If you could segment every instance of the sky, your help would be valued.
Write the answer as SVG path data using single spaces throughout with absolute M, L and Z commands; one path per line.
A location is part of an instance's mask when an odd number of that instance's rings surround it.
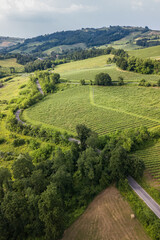
M 160 0 L 0 0 L 0 36 L 21 37 L 27 38 L 64 30 L 72 30 L 90 27 L 99 28 L 99 27 L 120 25 L 121 26 L 147 26 L 152 29 L 156 30 L 160 30 Z

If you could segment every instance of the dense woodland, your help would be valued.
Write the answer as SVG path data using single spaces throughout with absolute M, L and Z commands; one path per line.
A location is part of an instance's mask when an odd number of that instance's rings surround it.
M 76 211 L 82 211 L 93 197 L 102 190 L 114 182 L 118 182 L 130 174 L 137 179 L 142 176 L 144 168 L 144 163 L 138 159 L 130 156 L 126 153 L 136 148 L 141 143 L 148 140 L 150 136 L 146 129 L 138 129 L 133 132 L 111 136 L 107 136 L 104 138 L 98 138 L 97 134 L 88 129 L 83 125 L 77 125 L 77 134 L 81 142 L 80 147 L 75 143 L 71 143 L 71 149 L 65 153 L 60 149 L 55 151 L 48 146 L 47 153 L 45 149 L 37 149 L 36 163 L 29 155 L 19 155 L 13 164 L 12 169 L 14 178 L 14 182 L 11 177 L 12 175 L 8 169 L 0 168 L 0 195 L 1 201 L 0 210 L 1 222 L 0 220 L 1 239 L 23 239 L 41 237 L 43 236 L 46 239 L 59 239 L 62 235 L 64 230 L 75 218 Z M 98 147 L 104 148 L 100 155 L 96 149 Z M 132 145 L 130 145 L 130 139 L 132 139 Z M 41 157 L 45 154 L 45 158 Z

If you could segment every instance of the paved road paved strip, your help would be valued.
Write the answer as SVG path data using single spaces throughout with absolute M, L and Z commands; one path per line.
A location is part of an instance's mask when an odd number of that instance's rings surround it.
M 137 194 L 147 205 L 154 213 L 160 220 L 160 205 L 156 203 L 154 199 L 137 183 L 133 178 L 129 176 L 128 178 L 128 182 L 130 186 Z

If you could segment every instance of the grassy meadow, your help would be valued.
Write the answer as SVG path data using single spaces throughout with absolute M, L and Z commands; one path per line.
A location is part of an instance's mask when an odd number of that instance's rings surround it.
M 156 60 L 160 59 L 160 46 L 156 46 L 152 47 L 141 49 L 128 51 L 128 53 L 129 55 L 141 58 L 147 58 L 158 59 Z
M 1 70 L 6 72 L 9 73 L 10 71 L 10 67 L 14 67 L 17 73 L 18 72 L 22 72 L 24 69 L 23 65 L 21 65 L 17 63 L 16 62 L 16 58 L 12 58 L 10 59 L 0 60 L 0 62 Z
M 60 73 L 62 79 L 66 80 L 70 82 L 78 82 L 82 79 L 85 79 L 86 82 L 90 82 L 90 80 L 94 81 L 96 74 L 103 72 L 108 73 L 111 77 L 113 81 L 117 81 L 119 76 L 123 77 L 125 82 L 128 83 L 133 83 L 137 84 L 142 78 L 152 83 L 156 83 L 158 82 L 156 81 L 160 79 L 160 75 L 154 75 L 140 74 L 121 70 L 121 69 L 117 68 L 115 64 L 107 64 L 107 59 L 113 55 L 104 55 L 97 57 L 93 58 L 79 61 L 72 62 L 60 65 L 55 68 L 55 72 Z

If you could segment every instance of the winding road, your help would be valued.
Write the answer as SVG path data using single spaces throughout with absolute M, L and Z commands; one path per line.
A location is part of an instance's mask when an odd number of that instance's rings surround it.
M 128 182 L 130 186 L 133 190 L 146 204 L 159 219 L 160 219 L 160 205 L 158 205 L 155 201 L 141 186 L 130 176 L 128 178 Z

